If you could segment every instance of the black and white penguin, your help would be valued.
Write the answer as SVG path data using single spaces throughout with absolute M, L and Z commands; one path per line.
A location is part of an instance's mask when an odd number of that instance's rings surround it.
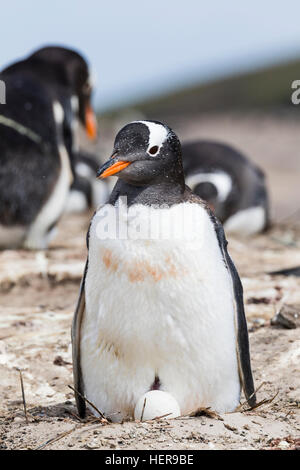
M 56 224 L 64 209 L 73 179 L 69 157 L 64 144 L 63 131 L 63 110 L 61 105 L 48 94 L 47 89 L 35 80 L 11 74 L 10 75 L 0 74 L 0 78 L 6 83 L 6 104 L 0 106 L 0 249 L 23 247 L 33 249 L 43 249 L 47 247 Z
M 264 173 L 247 158 L 231 146 L 211 141 L 200 140 L 192 142 L 183 143 L 182 147 L 184 171 L 187 185 L 198 195 L 208 203 L 224 226 L 226 233 L 235 233 L 243 235 L 252 235 L 266 230 L 269 225 L 269 205 Z
M 63 128 L 64 142 L 69 155 L 74 176 L 74 182 L 67 207 L 69 211 L 78 211 L 87 206 L 89 202 L 89 193 L 92 193 L 92 182 L 94 178 L 83 176 L 77 172 L 76 161 L 80 158 L 82 163 L 89 169 L 91 156 L 85 160 L 83 152 L 79 157 L 78 128 L 79 122 L 83 125 L 89 138 L 95 139 L 97 134 L 97 121 L 91 105 L 91 98 L 93 87 L 92 77 L 86 60 L 77 51 L 57 46 L 48 46 L 38 50 L 23 60 L 17 61 L 3 70 L 4 77 L 19 75 L 21 81 L 29 78 L 41 82 L 53 99 L 59 102 L 63 109 L 64 115 L 64 124 Z M 101 187 L 105 186 L 102 181 Z M 95 162 L 98 160 L 94 157 Z
M 237 272 L 227 250 L 227 244 L 222 227 L 207 205 L 185 185 L 180 143 L 174 132 L 167 126 L 155 121 L 136 121 L 125 126 L 116 136 L 112 156 L 100 169 L 97 175 L 101 178 L 117 174 L 118 180 L 107 203 L 97 210 L 91 222 L 88 237 L 88 256 L 72 327 L 73 365 L 77 407 L 81 417 L 85 416 L 86 406 L 83 395 L 114 422 L 134 417 L 148 419 L 167 414 L 174 416 L 183 415 L 202 407 L 208 407 L 221 413 L 232 411 L 238 406 L 242 386 L 250 407 L 256 402 L 251 368 L 247 328 L 244 310 L 242 286 Z

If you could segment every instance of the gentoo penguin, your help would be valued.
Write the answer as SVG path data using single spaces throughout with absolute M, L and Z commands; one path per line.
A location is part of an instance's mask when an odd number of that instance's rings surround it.
M 269 226 L 269 207 L 267 190 L 263 172 L 242 154 L 230 146 L 217 142 L 201 140 L 182 144 L 184 171 L 187 185 L 198 195 L 208 203 L 224 226 L 225 231 L 245 235 L 250 235 L 264 231 Z
M 74 182 L 68 205 L 69 210 L 80 210 L 82 205 L 87 205 L 89 196 L 92 190 L 91 178 L 84 177 L 76 171 L 77 152 L 79 154 L 78 131 L 78 122 L 83 125 L 89 138 L 95 139 L 97 132 L 97 121 L 91 105 L 92 85 L 91 74 L 86 60 L 77 51 L 57 46 L 48 46 L 38 50 L 23 60 L 14 63 L 3 70 L 4 76 L 9 76 L 19 74 L 20 80 L 28 78 L 40 81 L 54 100 L 58 101 L 64 110 L 64 123 L 63 127 L 64 143 L 70 157 L 72 169 L 74 174 Z M 90 158 L 85 159 L 84 154 L 80 154 L 81 164 L 89 168 Z
M 153 391 L 164 392 L 172 397 L 171 407 L 178 414 L 184 415 L 200 407 L 210 407 L 220 413 L 232 411 L 238 406 L 242 386 L 249 404 L 253 406 L 256 400 L 251 369 L 247 328 L 244 310 L 242 286 L 237 272 L 227 250 L 227 245 L 222 226 L 205 203 L 185 185 L 180 143 L 174 132 L 168 126 L 156 121 L 136 121 L 125 126 L 116 136 L 112 157 L 97 171 L 100 178 L 117 175 L 118 179 L 107 204 L 101 206 L 92 219 L 88 235 L 88 256 L 72 327 L 73 365 L 77 407 L 81 417 L 85 416 L 86 406 L 84 396 L 109 418 L 115 421 L 132 418 L 144 395 L 160 398 Z
M 33 249 L 43 249 L 47 247 L 54 228 L 64 209 L 73 179 L 69 157 L 66 150 L 63 137 L 63 109 L 59 102 L 51 98 L 42 84 L 30 79 L 11 74 L 9 76 L 0 74 L 0 78 L 5 81 L 6 89 L 6 104 L 0 107 L 0 249 L 23 247 Z

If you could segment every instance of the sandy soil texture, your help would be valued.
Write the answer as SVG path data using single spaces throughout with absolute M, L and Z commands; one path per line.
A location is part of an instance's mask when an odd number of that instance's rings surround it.
M 1 378 L 0 399 L 0 449 L 264 449 L 293 449 L 300 446 L 300 422 L 299 418 L 300 396 L 300 350 L 299 329 L 284 329 L 271 326 L 270 320 L 283 303 L 300 304 L 300 277 L 277 277 L 265 274 L 274 269 L 300 264 L 300 226 L 296 224 L 276 225 L 270 233 L 248 240 L 234 238 L 229 240 L 230 251 L 242 277 L 245 293 L 245 303 L 250 335 L 253 369 L 256 386 L 261 386 L 258 392 L 258 400 L 267 402 L 252 411 L 247 411 L 247 407 L 241 411 L 220 416 L 183 417 L 173 420 L 158 420 L 150 422 L 129 422 L 122 424 L 107 424 L 90 416 L 86 421 L 80 421 L 76 414 L 73 392 L 68 386 L 72 381 L 70 327 L 86 253 L 84 234 L 87 228 L 90 214 L 65 217 L 59 227 L 59 235 L 48 252 L 5 251 L 0 254 L 0 372 Z M 24 413 L 21 390 L 19 368 L 22 372 L 27 409 L 27 424 Z

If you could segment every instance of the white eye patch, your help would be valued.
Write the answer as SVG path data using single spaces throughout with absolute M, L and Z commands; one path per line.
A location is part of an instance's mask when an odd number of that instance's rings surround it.
M 147 126 L 149 130 L 149 141 L 148 145 L 147 152 L 150 156 L 156 156 L 159 152 L 163 144 L 166 140 L 168 135 L 168 131 L 163 125 L 156 123 L 145 121 L 134 121 L 137 123 L 141 123 Z

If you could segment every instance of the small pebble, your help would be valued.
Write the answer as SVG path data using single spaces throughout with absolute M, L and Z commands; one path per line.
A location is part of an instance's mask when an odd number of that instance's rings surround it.
M 23 422 L 24 420 L 24 418 L 17 416 L 14 418 L 14 422 Z
M 286 449 L 290 447 L 288 446 L 290 446 L 288 442 L 284 440 L 283 440 L 279 442 L 278 447 L 282 449 Z

